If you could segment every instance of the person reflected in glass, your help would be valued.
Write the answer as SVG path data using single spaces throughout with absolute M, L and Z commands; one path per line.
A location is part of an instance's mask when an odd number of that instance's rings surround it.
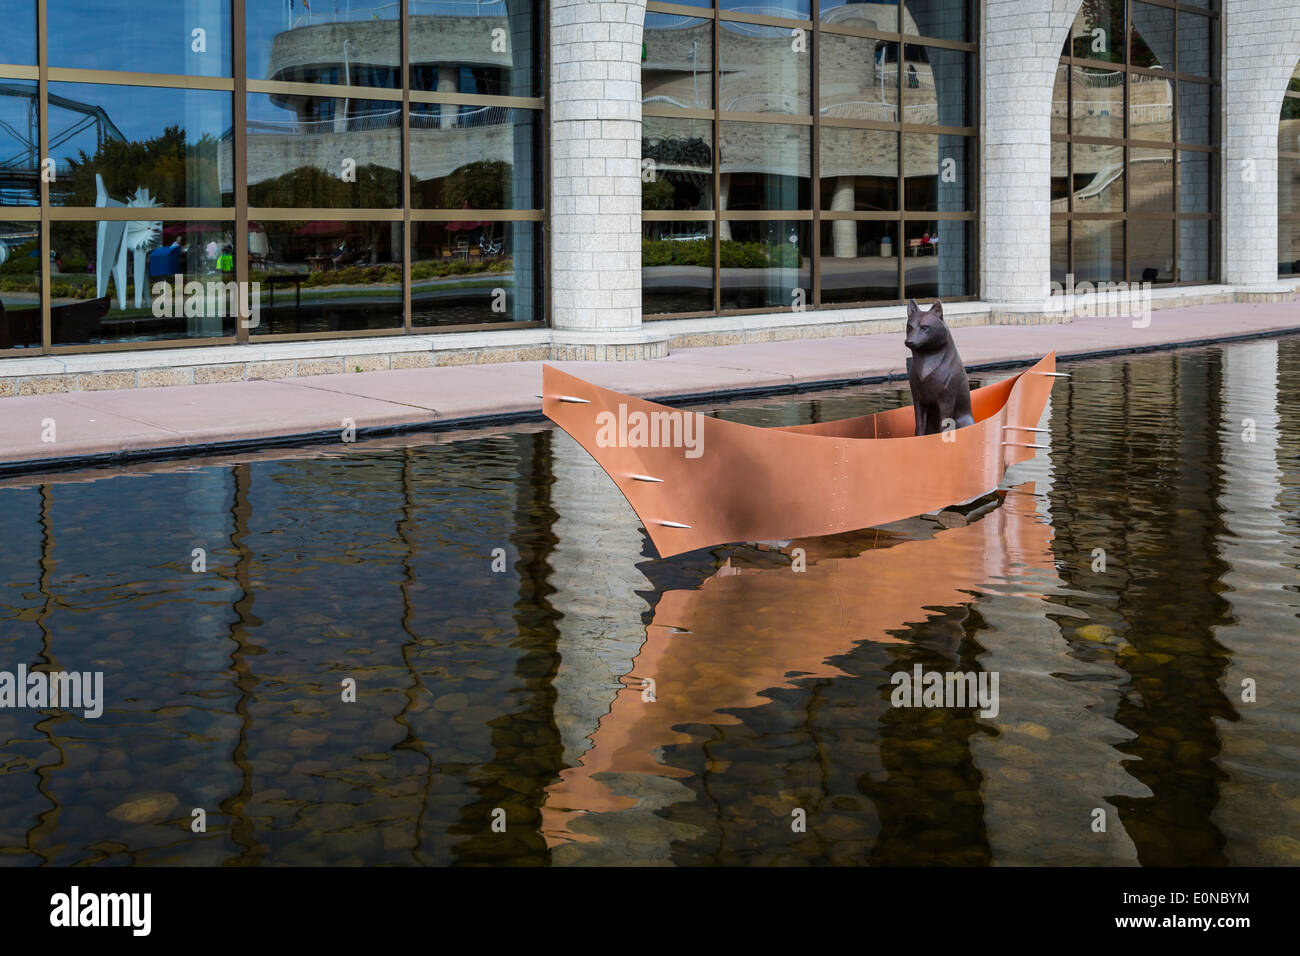
M 331 258 L 331 264 L 334 269 L 342 268 L 346 257 L 349 251 L 346 240 L 341 238 Z

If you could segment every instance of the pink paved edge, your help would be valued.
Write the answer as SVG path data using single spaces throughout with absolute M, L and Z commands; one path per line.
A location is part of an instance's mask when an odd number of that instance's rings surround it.
M 0 400 L 0 462 L 40 460 L 132 451 L 194 447 L 223 441 L 280 437 L 335 430 L 352 420 L 358 428 L 413 424 L 538 409 L 542 362 L 383 371 L 263 381 L 17 397 Z M 601 385 L 643 397 L 736 390 L 903 373 L 905 354 L 901 333 L 835 337 L 678 350 L 662 359 L 615 363 L 556 362 L 552 363 Z M 1300 329 L 1300 303 L 1269 303 L 1201 306 L 1154 312 L 1149 328 L 1135 330 L 1128 318 L 1084 318 L 1067 325 L 989 326 L 953 330 L 966 365 L 1036 359 L 1052 349 L 1063 355 L 1117 351 Z M 56 442 L 41 440 L 49 419 L 55 422 Z

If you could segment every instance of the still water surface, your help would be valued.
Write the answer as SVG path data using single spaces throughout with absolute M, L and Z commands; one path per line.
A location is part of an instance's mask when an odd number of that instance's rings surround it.
M 591 460 L 565 434 L 541 425 L 15 480 L 0 484 L 0 666 L 103 672 L 106 705 L 98 720 L 65 710 L 0 709 L 0 863 L 121 864 L 1300 864 L 1300 444 L 1300 340 L 1293 338 L 1072 365 L 1055 390 L 1039 457 L 1008 472 L 1002 505 L 966 527 L 946 529 L 925 519 L 768 550 L 742 544 L 657 561 L 631 510 Z M 767 426 L 854 416 L 909 402 L 905 387 L 883 386 L 697 407 L 704 413 Z M 891 674 L 914 669 L 998 674 L 999 712 L 891 707 Z M 807 572 L 791 572 L 792 547 L 805 549 Z M 193 809 L 206 811 L 207 832 L 191 832 Z M 356 681 L 356 702 L 341 700 L 344 679 Z M 195 548 L 205 549 L 206 571 L 192 571 Z

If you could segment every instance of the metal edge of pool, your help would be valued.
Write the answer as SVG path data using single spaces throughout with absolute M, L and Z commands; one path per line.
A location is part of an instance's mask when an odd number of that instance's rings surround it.
M 338 428 L 320 431 L 185 445 L 164 446 L 38 459 L 0 461 L 0 479 L 37 474 L 109 467 L 138 462 L 210 457 L 269 448 L 340 444 Z M 685 404 L 778 396 L 907 380 L 905 375 L 885 373 L 849 378 L 830 379 L 775 385 L 710 390 L 655 397 L 654 401 L 664 404 Z M 432 433 L 547 421 L 540 408 L 501 413 L 356 428 L 357 440 L 423 432 Z M 1300 326 L 1183 341 L 1057 354 L 1058 363 L 1203 347 L 1211 345 L 1300 334 Z M 1032 365 L 1036 358 L 1017 358 L 966 365 L 967 373 L 1009 369 Z

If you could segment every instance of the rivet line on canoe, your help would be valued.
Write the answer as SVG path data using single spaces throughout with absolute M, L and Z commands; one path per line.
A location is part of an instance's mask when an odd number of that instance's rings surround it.
M 579 397 L 563 395 L 560 395 L 555 398 L 562 402 L 573 403 L 590 404 L 590 401 Z M 544 399 L 548 396 L 540 393 L 534 393 L 534 397 Z
M 1006 430 L 1010 429 L 1041 433 L 1050 433 L 1050 429 L 1046 429 L 1035 427 L 1012 425 L 1006 425 L 1002 428 Z
M 690 525 L 672 521 L 659 521 L 658 523 L 662 526 L 683 529 L 691 529 Z
M 632 474 L 628 477 L 636 481 L 660 483 L 664 483 L 664 479 L 658 478 L 652 476 L 640 474 Z
M 1041 449 L 1050 449 L 1050 445 L 1014 442 L 1002 442 L 1002 446 L 1010 446 L 1030 448 Z

